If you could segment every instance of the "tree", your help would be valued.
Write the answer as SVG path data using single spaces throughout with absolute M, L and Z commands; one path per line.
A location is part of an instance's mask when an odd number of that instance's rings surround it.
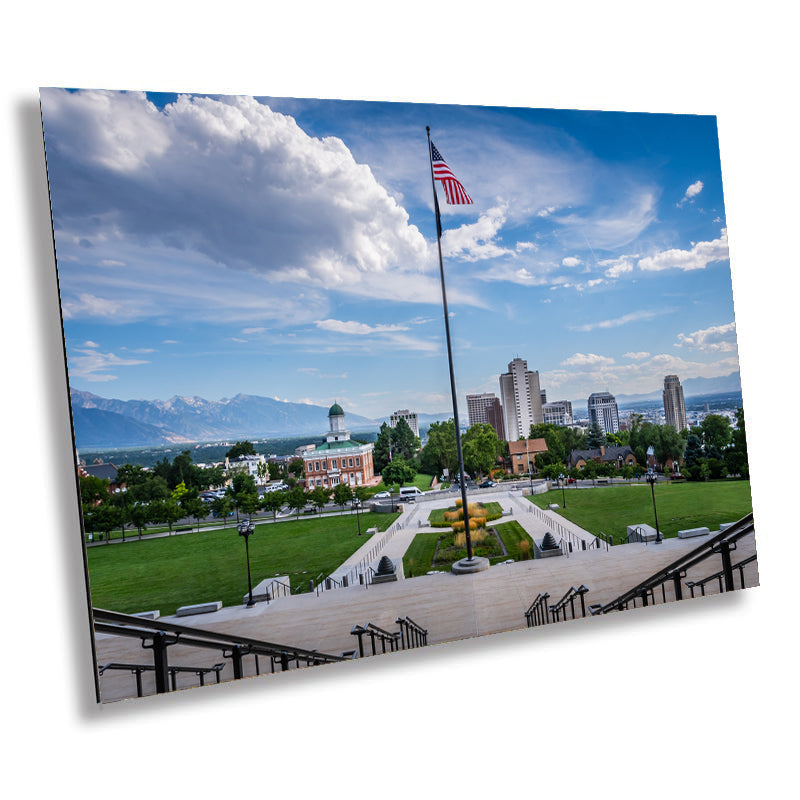
M 267 475 L 269 474 L 268 468 L 266 462 L 259 462 L 256 467 L 257 475 L 260 483 L 263 485 L 265 484 Z
M 481 476 L 489 471 L 496 462 L 501 451 L 499 439 L 494 428 L 490 424 L 480 423 L 470 427 L 462 439 L 463 456 L 465 468 L 468 473 Z
M 373 449 L 373 462 L 375 473 L 382 474 L 384 467 L 391 461 L 392 445 L 392 436 L 391 429 L 385 421 L 381 426 L 375 443 Z
M 454 421 L 451 419 L 445 422 L 433 422 L 428 431 L 428 441 L 421 454 L 420 462 L 423 472 L 439 475 L 446 469 L 452 477 L 458 469 L 458 463 Z
M 151 510 L 148 504 L 136 502 L 131 509 L 130 516 L 132 524 L 137 528 L 139 537 L 141 539 L 143 529 L 149 521 L 151 516 Z
M 250 441 L 242 440 L 244 441 L 238 441 L 225 453 L 226 459 L 233 460 L 242 455 L 256 455 L 253 445 Z
M 215 516 L 223 518 L 223 528 L 224 530 L 226 520 L 233 508 L 233 504 L 230 497 L 226 494 L 214 499 L 211 504 L 211 509 Z
M 595 460 L 589 460 L 584 466 L 581 471 L 582 473 L 581 477 L 584 479 L 590 479 L 594 482 L 598 475 L 600 466 Z
M 586 442 L 587 448 L 592 449 L 598 448 L 605 443 L 605 436 L 602 431 L 598 422 L 596 421 L 591 423 L 586 435 Z
M 208 508 L 205 502 L 200 499 L 198 490 L 194 488 L 188 491 L 181 497 L 180 502 L 184 515 L 188 518 L 193 518 L 197 521 L 198 531 L 199 531 L 200 520 L 205 518 L 208 514 Z
M 705 460 L 700 437 L 694 433 L 690 433 L 687 440 L 683 458 L 684 458 L 683 471 L 689 480 L 704 480 L 708 473 L 708 469 Z
M 289 508 L 296 511 L 298 518 L 300 510 L 304 508 L 307 502 L 306 494 L 302 487 L 296 486 L 287 493 L 287 504 Z
M 258 495 L 257 490 L 253 476 L 248 473 L 236 470 L 231 478 L 231 482 L 226 491 L 230 497 L 238 516 L 238 511 L 246 506 L 251 509 L 258 506 Z
M 79 477 L 80 494 L 82 506 L 87 507 L 95 506 L 109 497 L 109 493 L 108 488 L 110 484 L 108 480 L 90 475 Z
M 92 516 L 94 529 L 101 531 L 105 534 L 108 539 L 111 530 L 119 526 L 122 520 L 122 514 L 121 510 L 110 503 L 102 503 L 93 509 Z
M 686 441 L 675 428 L 669 425 L 657 426 L 656 436 L 656 440 L 654 444 L 654 453 L 657 462 L 665 466 L 668 460 L 672 460 L 677 465 L 685 449 Z
M 733 475 L 737 475 L 744 479 L 749 478 L 749 467 L 746 440 L 746 434 L 743 408 L 737 408 L 737 419 L 736 427 L 732 432 L 732 444 L 725 453 L 726 464 L 729 474 Z
M 383 482 L 387 485 L 402 484 L 413 481 L 416 474 L 416 470 L 414 466 L 403 459 L 398 457 L 393 459 L 384 469 L 382 473 Z
M 293 474 L 297 478 L 303 477 L 304 473 L 304 462 L 302 458 L 297 457 L 291 459 L 288 465 L 288 472 Z
M 311 501 L 318 511 L 321 511 L 324 506 L 328 503 L 331 497 L 332 491 L 328 488 L 320 486 L 316 486 L 309 494 Z
M 399 457 L 406 461 L 410 461 L 414 456 L 416 449 L 416 438 L 407 421 L 401 418 L 392 430 L 392 459 Z
M 261 504 L 264 509 L 273 513 L 273 519 L 277 520 L 277 512 L 282 508 L 285 503 L 285 493 L 281 491 L 272 491 L 266 493 L 262 499 Z
M 336 504 L 340 506 L 343 512 L 345 505 L 351 501 L 352 497 L 352 491 L 350 487 L 347 483 L 338 483 L 333 490 L 333 499 Z
M 729 419 L 725 416 L 713 414 L 708 414 L 700 425 L 702 431 L 703 441 L 707 448 L 710 446 L 716 447 L 717 451 L 724 452 L 731 441 L 731 431 Z

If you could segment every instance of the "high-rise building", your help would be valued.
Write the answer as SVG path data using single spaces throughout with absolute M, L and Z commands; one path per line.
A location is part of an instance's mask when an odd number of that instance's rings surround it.
M 492 403 L 486 409 L 487 423 L 493 427 L 499 439 L 506 440 L 505 426 L 503 409 L 499 399 L 495 398 Z
M 483 393 L 479 394 L 469 394 L 466 396 L 468 417 L 470 427 L 476 424 L 484 424 L 488 422 L 487 415 L 487 408 L 497 399 L 495 393 Z
M 673 427 L 679 432 L 687 427 L 687 421 L 684 400 L 683 389 L 677 375 L 667 375 L 664 380 L 664 388 L 662 393 L 666 422 L 666 424 Z
M 407 409 L 401 409 L 390 415 L 390 427 L 395 428 L 400 419 L 404 419 L 407 423 L 416 437 L 419 437 L 419 433 L 418 416 L 416 412 L 411 412 Z
M 543 404 L 543 416 L 545 424 L 551 424 L 565 427 L 573 425 L 573 418 L 572 405 L 571 401 L 557 401 Z
M 606 434 L 619 432 L 619 415 L 618 408 L 615 397 L 612 394 L 605 392 L 591 394 L 588 400 L 588 409 L 590 424 L 596 422 L 598 423 L 602 432 Z
M 529 435 L 531 425 L 543 423 L 542 402 L 538 371 L 528 371 L 526 360 L 515 358 L 508 366 L 508 372 L 500 375 L 499 383 L 505 423 L 506 437 L 510 442 Z
M 505 439 L 505 428 L 502 416 L 502 407 L 494 392 L 466 395 L 469 424 L 470 427 L 477 424 L 490 424 L 495 430 L 500 439 Z

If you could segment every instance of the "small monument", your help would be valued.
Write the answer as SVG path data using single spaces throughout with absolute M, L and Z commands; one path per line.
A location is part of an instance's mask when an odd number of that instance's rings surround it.
M 402 560 L 394 561 L 387 556 L 383 556 L 380 560 L 376 571 L 372 579 L 373 584 L 385 583 L 395 581 L 403 577 L 402 566 Z

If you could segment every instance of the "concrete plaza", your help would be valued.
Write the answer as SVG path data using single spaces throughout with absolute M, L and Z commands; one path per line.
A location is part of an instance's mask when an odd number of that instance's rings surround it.
M 161 617 L 161 621 L 173 621 L 183 625 L 336 654 L 355 649 L 358 641 L 350 632 L 354 625 L 370 622 L 390 631 L 397 630 L 396 618 L 407 616 L 427 630 L 429 645 L 527 627 L 524 613 L 540 592 L 549 592 L 551 605 L 573 586 L 587 585 L 586 604 L 607 603 L 702 543 L 697 539 L 674 539 L 658 544 L 637 543 L 584 551 L 576 548 L 565 556 L 496 565 L 483 572 L 465 575 L 437 573 L 375 585 L 353 585 L 321 592 L 282 597 L 247 608 L 243 606 L 226 607 L 214 613 L 187 617 Z M 416 534 L 428 530 L 427 518 L 432 508 L 453 505 L 453 493 L 407 506 L 388 534 L 375 534 L 332 575 L 346 574 L 373 549 L 376 535 L 386 542 L 371 560 L 375 564 L 383 555 L 401 559 Z M 504 510 L 503 520 L 516 519 L 535 540 L 553 528 L 553 512 L 541 511 L 516 491 L 499 491 L 481 494 L 478 499 L 499 502 Z M 151 651 L 142 649 L 138 639 L 97 634 L 98 663 L 151 663 Z M 135 696 L 135 680 L 127 671 L 108 671 L 99 679 L 103 702 Z M 220 653 L 176 644 L 169 648 L 169 665 L 207 666 L 224 661 Z M 684 580 L 698 580 L 720 569 L 718 556 L 699 564 Z M 753 535 L 740 540 L 735 563 L 756 553 Z M 262 659 L 257 668 L 254 655 L 244 659 L 245 676 L 269 671 L 268 660 Z M 756 560 L 745 568 L 745 585 L 758 585 Z M 196 676 L 179 673 L 177 688 L 199 685 Z M 153 673 L 143 674 L 144 694 L 155 693 Z M 574 536 L 588 540 L 595 537 L 570 524 Z M 233 678 L 232 665 L 228 662 L 220 674 L 223 681 Z M 716 580 L 706 587 L 707 595 L 718 592 Z M 582 624 L 602 624 L 602 618 L 591 618 Z M 671 586 L 667 586 L 667 601 L 673 599 Z

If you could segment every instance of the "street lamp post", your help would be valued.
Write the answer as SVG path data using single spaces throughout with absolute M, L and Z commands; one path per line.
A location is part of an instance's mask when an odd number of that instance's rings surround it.
M 560 473 L 558 477 L 561 486 L 562 492 L 562 498 L 563 508 L 566 508 L 565 493 L 565 486 L 564 488 L 565 477 L 563 473 Z
M 655 498 L 654 493 L 654 488 L 657 478 L 655 472 L 650 468 L 645 476 L 647 481 L 650 485 L 654 511 L 656 531 L 656 536 L 655 543 L 661 543 L 661 535 L 658 523 Z
M 237 528 L 240 536 L 244 537 L 246 549 L 246 554 L 248 578 L 249 598 L 246 607 L 250 608 L 254 606 L 255 602 L 253 598 L 251 573 L 250 569 L 249 548 L 249 537 L 253 534 L 255 526 L 252 520 L 244 520 L 239 523 Z
M 358 535 L 361 536 L 360 519 L 360 512 L 361 500 L 358 496 L 354 495 L 351 502 L 356 511 L 358 531 Z

